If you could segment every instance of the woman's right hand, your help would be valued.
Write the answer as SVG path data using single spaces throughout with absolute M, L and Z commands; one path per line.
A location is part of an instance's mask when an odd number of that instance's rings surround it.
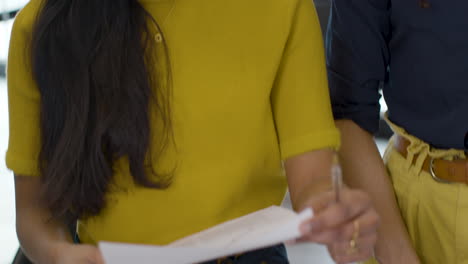
M 337 263 L 348 263 L 366 260 L 373 256 L 374 247 L 377 240 L 377 229 L 379 225 L 380 219 L 373 205 L 370 196 L 362 191 L 343 188 L 341 191 L 341 199 L 337 204 L 335 193 L 331 192 L 327 192 L 311 195 L 304 204 L 297 207 L 302 208 L 312 207 L 315 216 L 301 225 L 303 236 L 300 241 L 314 242 L 323 244 L 327 246 L 330 254 Z
M 54 259 L 53 263 L 56 264 L 104 264 L 104 261 L 100 252 L 98 248 L 94 246 L 88 245 L 83 245 L 67 243 L 62 243 L 54 248 Z

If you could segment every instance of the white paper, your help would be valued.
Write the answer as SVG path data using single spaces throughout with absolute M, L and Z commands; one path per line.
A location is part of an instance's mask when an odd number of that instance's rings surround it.
M 174 242 L 166 246 L 156 246 L 127 244 L 104 242 L 98 243 L 106 264 L 124 264 L 136 262 L 140 264 L 152 264 L 156 263 L 179 264 L 185 264 L 202 262 L 222 257 L 275 245 L 280 243 L 298 238 L 300 235 L 299 227 L 300 223 L 312 217 L 313 214 L 310 208 L 299 214 L 287 209 L 277 206 L 273 206 L 224 223 Z

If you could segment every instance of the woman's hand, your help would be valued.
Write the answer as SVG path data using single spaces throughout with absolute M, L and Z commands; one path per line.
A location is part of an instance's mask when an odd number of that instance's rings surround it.
M 330 254 L 337 263 L 347 263 L 366 260 L 372 257 L 377 239 L 377 230 L 379 223 L 379 217 L 373 206 L 370 198 L 365 192 L 343 188 L 341 194 L 340 202 L 336 202 L 335 194 L 332 192 L 324 192 L 310 196 L 305 202 L 296 208 L 312 208 L 314 214 L 313 218 L 302 223 L 301 227 L 302 237 L 299 241 L 305 241 L 325 244 L 328 248 Z
M 98 248 L 90 245 L 79 245 L 67 243 L 61 243 L 55 247 L 54 252 L 54 264 L 104 264 L 104 262 L 100 252 Z

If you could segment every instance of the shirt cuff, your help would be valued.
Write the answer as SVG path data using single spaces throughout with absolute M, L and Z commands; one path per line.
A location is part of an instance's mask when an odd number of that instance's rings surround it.
M 13 171 L 16 175 L 29 176 L 33 176 L 37 177 L 41 175 L 37 160 L 30 160 L 22 158 L 18 155 L 16 155 L 10 151 L 7 151 L 6 156 L 6 164 L 7 168 Z
M 285 160 L 291 157 L 311 151 L 322 149 L 329 148 L 337 150 L 340 145 L 340 136 L 339 132 L 336 128 L 332 128 L 327 130 L 323 130 L 319 132 L 313 133 L 297 138 L 291 140 L 287 140 L 281 143 L 281 151 L 282 159 Z

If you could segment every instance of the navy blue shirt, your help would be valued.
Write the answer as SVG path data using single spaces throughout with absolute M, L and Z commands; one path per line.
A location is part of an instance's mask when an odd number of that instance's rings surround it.
M 334 115 L 336 119 L 350 119 L 373 134 L 378 128 L 380 107 L 379 102 L 379 85 L 383 83 L 383 92 L 388 108 L 389 119 L 401 126 L 409 133 L 438 148 L 447 148 L 468 149 L 467 139 L 468 125 L 468 0 L 332 0 L 332 8 L 329 27 L 327 33 L 327 62 Z

